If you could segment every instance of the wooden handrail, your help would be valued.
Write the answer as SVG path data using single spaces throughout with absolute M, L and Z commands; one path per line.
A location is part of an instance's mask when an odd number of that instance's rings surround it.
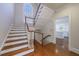
M 47 35 L 41 40 L 43 40 L 51 36 L 52 35 Z
M 42 38 L 42 47 L 44 46 L 44 42 L 43 44 L 44 39 L 45 39 L 51 36 L 52 35 L 46 35 L 46 36 Z
M 40 32 L 38 32 L 34 31 L 36 32 L 34 33 L 44 34 Z
M 24 16 L 27 18 L 31 19 L 35 19 L 35 18 Z
M 45 39 L 51 36 L 52 35 L 46 35 L 44 38 L 44 33 L 39 32 L 35 32 L 33 33 L 38 33 L 42 35 L 42 41 L 41 39 L 42 43 L 42 48 L 44 44 L 43 42 L 44 40 Z
M 35 30 L 34 35 L 34 41 L 35 39 L 35 33 L 41 34 L 42 36 L 42 40 L 43 38 L 43 33 L 39 32 L 36 32 Z M 42 41 L 42 48 L 43 46 L 43 39 Z M 35 42 L 34 43 L 35 45 Z
M 39 32 L 35 31 L 29 31 L 29 27 L 27 21 L 26 17 L 27 18 L 25 15 L 25 23 L 27 27 L 27 30 L 30 32 L 34 32 L 34 45 L 35 43 L 35 33 L 38 33 L 42 35 L 42 48 L 43 46 L 43 40 L 51 36 L 52 35 L 46 35 L 44 38 L 44 33 Z
M 34 18 L 31 17 L 25 16 L 25 22 L 26 22 L 26 18 L 29 18 L 29 19 L 34 19 L 34 21 L 33 21 L 33 26 L 35 25 L 35 20 L 38 13 L 39 9 L 41 5 L 41 3 L 39 3 L 35 16 Z M 29 25 L 26 23 L 26 25 Z M 27 27 L 28 27 L 28 26 Z
M 25 15 L 25 24 L 27 27 L 28 32 L 29 30 L 29 28 L 26 17 Z
M 44 34 L 40 32 L 34 31 L 29 31 L 29 27 L 27 22 L 27 18 L 32 19 L 34 19 L 33 26 L 35 25 L 35 20 L 38 13 L 39 9 L 41 5 L 41 4 L 40 2 L 38 7 L 34 18 L 25 16 L 25 23 L 27 27 L 27 30 L 30 32 L 38 33 L 42 35 L 42 47 L 43 45 L 43 40 L 52 35 L 48 35 L 44 37 L 43 36 Z M 35 33 L 34 36 L 35 37 Z M 35 38 L 33 39 L 35 40 Z
M 34 18 L 35 18 L 34 20 L 34 24 L 32 25 L 35 25 L 35 20 L 37 15 L 41 5 L 41 4 L 40 2 L 38 7 Z

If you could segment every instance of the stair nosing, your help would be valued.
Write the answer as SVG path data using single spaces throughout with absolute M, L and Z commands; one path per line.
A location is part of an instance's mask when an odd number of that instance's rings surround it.
M 5 43 L 4 46 L 15 45 L 13 44 L 18 44 L 26 42 L 28 42 L 28 40 L 25 40 L 17 42 Z
M 30 49 L 30 50 L 25 51 L 17 54 L 13 56 L 23 56 L 30 53 L 34 51 L 34 49 Z
M 5 46 L 1 49 L 4 50 L 17 47 L 20 46 L 28 44 L 28 42 L 23 42 L 25 43 L 16 44 L 8 46 Z
M 28 35 L 16 35 L 14 36 L 8 36 L 7 38 L 19 37 L 26 36 Z
M 9 36 L 21 35 L 27 35 L 27 33 L 22 33 L 18 34 L 10 34 Z
M 27 36 L 23 36 L 21 37 L 17 37 L 11 38 L 7 38 L 7 40 L 12 40 L 15 39 L 13 40 L 18 39 L 27 38 Z
M 18 50 L 18 49 L 27 48 L 28 46 L 29 45 L 25 45 L 17 47 L 4 50 L 3 49 L 0 53 L 0 55 L 7 53 Z
M 25 39 L 22 39 L 18 40 L 20 39 L 16 40 L 9 40 L 4 43 L 6 43 L 18 41 L 27 40 L 27 38 L 23 38 Z

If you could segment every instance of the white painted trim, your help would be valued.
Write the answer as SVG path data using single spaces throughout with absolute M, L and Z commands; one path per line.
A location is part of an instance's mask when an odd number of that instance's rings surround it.
M 24 36 L 20 37 L 8 38 L 7 41 L 10 40 L 18 40 L 27 38 L 27 36 Z
M 24 28 L 12 28 L 12 30 L 24 30 Z
M 42 44 L 41 40 L 35 40 L 40 44 Z
M 22 56 L 30 53 L 34 51 L 34 49 L 29 49 L 31 50 L 27 50 L 23 52 L 19 53 L 13 56 Z
M 79 49 L 75 48 L 71 48 L 70 52 L 71 51 L 75 53 L 79 54 Z
M 10 31 L 10 33 L 17 33 L 22 32 L 26 33 L 26 31 Z
M 71 47 L 71 18 L 68 14 L 67 16 L 69 19 L 69 40 L 68 38 L 69 44 L 68 42 L 69 45 L 68 46 L 70 51 Z M 57 44 L 56 43 L 56 29 L 55 24 L 56 26 L 56 21 L 57 17 L 54 21 L 54 39 L 53 43 Z M 65 16 L 64 15 L 64 17 L 65 17 Z
M 14 51 L 24 48 L 27 48 L 29 46 L 27 45 L 24 45 L 20 46 L 8 49 L 4 50 L 0 52 L 0 55 L 3 54 Z
M 71 17 L 73 16 L 68 16 L 69 18 L 69 42 L 68 45 L 69 43 L 68 47 L 70 51 L 71 48 Z
M 26 30 L 24 29 L 11 29 L 15 31 L 20 30 Z
M 17 44 L 26 43 L 29 41 L 27 40 L 22 40 L 24 41 L 20 41 L 12 42 L 4 44 L 4 46 L 8 46 Z
M 53 35 L 54 38 L 53 43 L 57 44 L 56 43 L 56 26 L 55 28 L 56 24 L 56 19 L 53 21 L 54 25 L 53 23 L 54 29 L 54 37 Z
M 6 35 L 3 42 L 2 41 L 2 46 L 0 48 L 0 53 L 3 47 L 5 42 L 6 42 L 7 38 L 8 35 L 10 31 L 12 26 L 10 26 Z
M 56 41 L 52 41 L 52 43 L 56 44 Z
M 42 44 L 42 42 L 38 40 L 35 40 L 40 44 Z
M 18 34 L 11 34 L 7 36 L 16 36 L 23 35 L 27 35 L 27 33 L 22 33 Z
M 23 25 L 22 27 L 15 26 L 11 28 L 14 29 L 12 28 L 16 29 L 18 28 L 19 29 L 24 29 Z

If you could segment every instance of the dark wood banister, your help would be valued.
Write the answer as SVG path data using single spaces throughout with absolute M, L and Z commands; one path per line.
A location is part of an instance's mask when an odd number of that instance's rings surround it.
M 25 16 L 25 24 L 27 27 L 28 32 L 29 31 L 29 27 L 27 22 L 27 18 L 34 19 L 33 24 L 34 27 L 35 25 L 35 21 L 38 11 L 40 7 L 41 3 L 40 3 L 38 7 L 34 18 Z M 35 43 L 35 31 L 34 33 L 34 45 Z M 42 37 L 43 39 L 43 35 L 42 33 Z M 41 34 L 41 33 L 40 32 L 40 34 Z
M 36 32 L 34 33 L 38 33 L 42 35 L 42 48 L 44 44 L 43 43 L 44 39 L 45 39 L 51 36 L 52 35 L 46 35 L 44 38 L 44 33 L 38 32 Z
M 33 25 L 35 25 L 35 20 L 38 13 L 39 9 L 41 5 L 41 4 L 40 2 L 38 7 L 34 18 L 25 16 L 25 23 L 27 27 L 28 32 L 29 31 L 29 27 L 27 21 L 26 17 L 27 18 L 34 19 L 34 21 Z M 33 31 L 34 33 L 34 41 L 35 39 L 35 33 L 38 33 L 42 35 L 42 47 L 43 45 L 43 40 L 52 35 L 48 35 L 44 37 L 43 36 L 44 34 L 39 32 Z M 35 44 L 35 43 L 34 42 L 34 44 Z
M 35 19 L 35 18 L 24 16 L 27 18 L 31 19 Z
M 44 43 L 43 43 L 45 39 L 51 36 L 52 35 L 46 35 L 46 36 L 42 38 L 42 46 L 44 46 Z
M 41 3 L 39 3 L 36 13 L 34 18 L 25 16 L 25 23 L 27 26 L 28 27 L 28 23 L 26 22 L 26 18 L 33 19 L 34 19 L 33 22 L 33 27 L 35 24 L 35 20 L 37 16 L 39 9 L 41 5 Z M 28 28 L 28 29 L 29 29 L 30 28 Z
M 52 35 L 48 35 L 44 37 L 43 36 L 44 34 L 40 32 L 34 31 L 33 30 L 34 34 L 34 45 L 35 43 L 35 33 L 38 33 L 42 35 L 42 48 L 43 46 L 43 40 Z M 25 23 L 27 27 L 27 29 L 30 33 L 28 23 L 26 22 L 27 20 L 26 21 L 27 16 L 26 18 L 25 16 Z
M 52 35 L 47 35 L 44 37 L 43 37 L 42 41 L 43 40 L 51 36 Z
M 29 31 L 29 27 L 26 19 L 27 17 L 25 15 L 25 24 L 27 27 L 28 32 Z
M 34 24 L 32 25 L 35 25 L 35 20 L 36 18 L 41 5 L 41 3 L 39 3 L 36 13 L 34 19 Z
M 33 33 L 38 33 L 42 35 L 42 40 L 43 38 L 43 33 L 39 32 L 34 31 L 36 32 Z M 42 48 L 43 46 L 43 39 L 42 41 Z M 35 37 L 35 36 L 34 35 L 34 37 Z M 35 44 L 35 43 L 34 42 L 34 44 Z

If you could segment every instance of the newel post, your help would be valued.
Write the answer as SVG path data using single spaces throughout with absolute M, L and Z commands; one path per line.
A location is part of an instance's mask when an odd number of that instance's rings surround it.
M 28 39 L 28 48 L 34 48 L 34 31 L 35 31 L 34 27 L 29 27 L 29 31 L 27 33 L 28 37 L 27 35 Z

